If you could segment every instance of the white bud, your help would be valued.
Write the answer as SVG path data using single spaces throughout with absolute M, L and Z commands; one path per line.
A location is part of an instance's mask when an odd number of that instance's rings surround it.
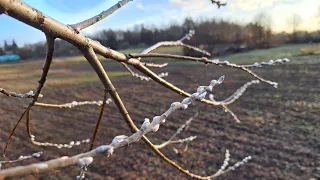
M 224 75 L 220 77 L 217 81 L 218 84 L 220 84 L 224 81 L 225 77 L 225 75 Z
M 190 98 L 188 96 L 186 99 L 185 97 L 181 103 L 184 104 L 189 104 L 190 102 Z
M 77 166 L 81 167 L 90 165 L 93 161 L 93 158 L 91 157 L 86 157 L 79 159 L 79 161 L 77 162 Z
M 179 102 L 176 102 L 172 103 L 170 107 L 174 109 L 175 109 L 179 108 L 181 103 Z
M 152 129 L 153 132 L 157 132 L 160 126 L 160 124 L 156 124 Z
M 155 123 L 159 123 L 161 116 L 155 116 L 152 121 L 153 122 Z
M 210 86 L 213 86 L 218 83 L 217 82 L 216 80 L 211 80 L 210 82 Z
M 198 100 L 200 100 L 200 101 L 205 98 L 205 97 L 207 93 L 208 92 L 205 92 L 203 93 L 198 96 Z
M 201 92 L 207 87 L 205 86 L 200 86 L 197 88 L 197 92 Z
M 210 85 L 206 87 L 206 91 L 210 91 L 210 93 L 213 89 L 213 87 L 214 86 Z
M 33 96 L 34 95 L 33 91 L 28 91 L 30 92 L 26 93 L 28 96 Z
M 112 141 L 112 143 L 119 143 L 127 139 L 129 137 L 124 135 L 120 135 L 115 137 L 114 137 Z
M 140 129 L 143 130 L 143 131 L 147 129 L 150 124 L 150 122 L 148 118 L 145 118 L 144 122 L 141 127 Z
M 188 105 L 186 104 L 181 104 L 180 107 L 180 109 L 184 110 L 188 108 Z
M 214 99 L 214 95 L 213 94 L 209 94 L 209 99 L 212 101 L 216 101 Z
M 193 93 L 190 98 L 192 99 L 196 99 L 199 95 L 199 93 L 195 92 L 197 93 Z

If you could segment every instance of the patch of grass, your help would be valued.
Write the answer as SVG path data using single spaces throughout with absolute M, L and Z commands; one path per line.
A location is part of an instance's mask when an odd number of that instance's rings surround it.
M 271 60 L 271 59 L 275 60 L 279 58 L 283 58 L 286 57 L 290 59 L 292 61 L 289 63 L 311 63 L 320 62 L 319 59 L 320 56 L 315 57 L 305 56 L 298 56 L 301 55 L 300 49 L 311 47 L 313 45 L 307 44 L 297 44 L 293 45 L 285 45 L 273 48 L 259 50 L 249 51 L 251 52 L 239 53 L 235 54 L 221 58 L 222 60 L 226 60 L 237 63 L 241 64 L 258 62 Z
M 120 52 L 125 54 L 128 53 L 138 53 L 142 51 L 144 49 L 140 48 L 129 48 L 127 49 L 119 50 Z
M 79 84 L 92 82 L 96 82 L 100 81 L 98 77 L 95 72 L 78 72 L 80 73 L 75 73 L 65 76 L 67 75 L 62 75 L 64 74 L 53 76 L 55 77 L 49 76 L 47 83 L 47 85 L 50 87 L 61 86 L 74 85 Z M 108 72 L 108 75 L 110 78 L 115 77 L 123 76 L 125 75 L 129 75 L 129 72 L 122 72 L 117 71 L 113 72 Z
M 72 72 L 65 69 L 64 69 L 60 71 L 54 71 L 54 70 L 48 75 L 45 87 L 52 87 L 67 86 L 80 84 L 85 83 L 96 82 L 100 81 L 98 77 L 95 72 L 80 72 L 72 73 Z M 34 73 L 22 74 L 21 76 L 17 77 L 17 75 L 11 79 L 5 82 L 2 86 L 5 86 L 2 88 L 6 88 L 12 91 L 15 91 L 22 92 L 36 89 L 38 83 L 37 83 L 36 79 L 40 77 L 41 73 L 40 71 Z M 122 76 L 129 75 L 129 72 L 113 71 L 115 72 L 108 72 L 108 76 L 111 77 L 109 78 Z
M 320 45 L 314 45 L 316 46 L 307 47 L 303 48 L 300 50 L 302 56 L 303 55 L 311 55 L 320 54 Z
M 286 101 L 284 104 L 285 106 L 290 107 L 304 107 L 311 108 L 315 108 L 319 109 L 320 108 L 320 104 L 319 102 L 315 102 L 301 101 L 296 101 L 290 100 L 292 101 Z

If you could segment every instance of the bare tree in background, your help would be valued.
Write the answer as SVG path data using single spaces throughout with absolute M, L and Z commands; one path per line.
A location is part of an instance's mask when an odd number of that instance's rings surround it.
M 47 161 L 28 165 L 9 168 L 0 170 L 0 179 L 15 176 L 20 176 L 37 173 L 73 165 L 78 165 L 81 169 L 77 179 L 84 179 L 87 168 L 95 159 L 100 158 L 104 155 L 111 156 L 118 148 L 127 146 L 142 139 L 159 157 L 182 173 L 190 177 L 198 179 L 211 179 L 233 170 L 247 162 L 252 158 L 248 156 L 234 165 L 229 165 L 230 155 L 228 149 L 225 154 L 225 159 L 220 169 L 214 174 L 206 176 L 195 174 L 184 168 L 164 155 L 159 149 L 170 144 L 183 143 L 193 141 L 196 137 L 191 137 L 184 139 L 174 140 L 175 136 L 180 133 L 190 124 L 191 120 L 187 121 L 169 140 L 159 145 L 153 144 L 146 136 L 148 133 L 157 132 L 161 124 L 165 122 L 173 112 L 187 109 L 191 103 L 197 101 L 212 106 L 219 106 L 223 108 L 233 116 L 237 123 L 240 121 L 228 106 L 240 97 L 249 86 L 260 82 L 277 87 L 277 83 L 263 78 L 253 72 L 250 68 L 261 67 L 265 65 L 273 65 L 277 63 L 283 63 L 289 61 L 286 58 L 247 65 L 239 65 L 228 62 L 208 58 L 210 53 L 193 46 L 187 44 L 187 41 L 196 33 L 191 29 L 189 33 L 177 40 L 160 42 L 136 54 L 124 54 L 109 48 L 103 46 L 98 42 L 90 39 L 80 34 L 82 30 L 96 23 L 114 12 L 131 0 L 122 0 L 107 10 L 93 17 L 78 23 L 70 25 L 63 24 L 24 3 L 17 0 L 0 0 L 0 14 L 5 14 L 44 32 L 46 36 L 47 44 L 47 54 L 38 86 L 35 92 L 31 91 L 27 93 L 19 93 L 0 88 L 1 93 L 14 98 L 30 98 L 31 100 L 28 106 L 16 124 L 7 142 L 4 151 L 5 155 L 10 141 L 20 121 L 25 117 L 28 135 L 31 143 L 36 146 L 40 146 L 62 148 L 69 148 L 90 142 L 90 147 L 89 151 L 69 157 L 65 156 Z M 98 76 L 105 89 L 103 101 L 97 101 L 75 102 L 60 104 L 55 104 L 39 103 L 38 99 L 42 97 L 41 91 L 46 82 L 53 56 L 55 39 L 59 38 L 72 44 L 80 50 Z M 131 73 L 131 75 L 142 80 L 153 80 L 163 86 L 185 97 L 181 102 L 174 102 L 161 114 L 154 116 L 153 120 L 145 119 L 140 128 L 135 125 L 121 98 L 112 83 L 107 73 L 104 69 L 97 57 L 97 54 L 120 63 Z M 230 97 L 220 101 L 216 100 L 211 93 L 216 85 L 222 84 L 225 77 L 222 75 L 219 79 L 214 79 L 205 85 L 200 85 L 194 92 L 190 94 L 172 84 L 164 79 L 168 74 L 166 73 L 156 74 L 149 68 L 161 68 L 167 66 L 167 63 L 163 64 L 152 63 L 143 61 L 146 58 L 156 58 L 175 59 L 185 61 L 195 61 L 200 63 L 231 67 L 244 71 L 256 79 L 246 83 L 232 94 Z M 39 142 L 33 134 L 30 125 L 30 116 L 32 107 L 37 106 L 48 108 L 71 108 L 83 105 L 96 105 L 101 107 L 99 117 L 94 131 L 91 140 L 72 141 L 64 144 L 60 144 L 49 142 Z M 131 129 L 132 135 L 119 135 L 114 138 L 111 143 L 94 147 L 94 143 L 102 117 L 105 105 L 112 101 L 107 98 L 108 94 L 116 105 L 123 118 Z M 204 57 L 195 57 L 166 54 L 152 53 L 155 49 L 164 46 L 182 46 L 202 53 Z M 0 161 L 0 165 L 3 163 L 9 163 L 40 156 L 43 153 L 37 153 L 30 155 L 21 157 L 16 160 L 6 161 Z M 226 5 L 218 1 L 211 1 L 219 7 Z
M 256 24 L 256 28 L 258 29 L 254 30 L 257 32 L 257 44 L 263 44 L 267 45 L 270 44 L 271 36 L 271 26 L 272 20 L 270 16 L 268 14 L 264 13 L 258 13 L 254 18 L 254 23 Z
M 301 17 L 297 14 L 293 14 L 288 20 L 288 25 L 292 27 L 292 39 L 291 37 L 292 42 L 297 42 L 298 38 L 298 32 L 299 26 L 300 26 L 302 21 Z

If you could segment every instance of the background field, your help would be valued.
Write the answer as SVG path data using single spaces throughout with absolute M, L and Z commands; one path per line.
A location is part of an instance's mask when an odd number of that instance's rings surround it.
M 243 64 L 285 57 L 293 60 L 287 64 L 255 69 L 255 71 L 263 77 L 279 82 L 278 90 L 264 83 L 251 87 L 237 102 L 230 106 L 243 122 L 238 124 L 226 113 L 219 107 L 212 107 L 197 103 L 187 110 L 175 114 L 167 120 L 158 133 L 154 133 L 147 135 L 153 142 L 160 143 L 169 138 L 184 121 L 199 111 L 199 116 L 194 120 L 188 131 L 181 134 L 180 138 L 196 135 L 198 139 L 190 144 L 187 152 L 179 155 L 174 153 L 173 147 L 182 150 L 184 146 L 169 146 L 163 149 L 164 153 L 187 169 L 202 175 L 212 174 L 220 167 L 223 161 L 225 150 L 229 149 L 231 153 L 231 161 L 235 162 L 250 154 L 254 158 L 250 163 L 219 178 L 223 179 L 320 179 L 320 129 L 319 111 L 320 107 L 320 55 L 300 52 L 301 48 L 309 48 L 315 45 L 301 44 L 254 51 L 225 57 L 221 59 Z M 122 149 L 117 150 L 111 158 L 96 160 L 89 167 L 88 178 L 99 179 L 171 179 L 185 179 L 186 177 L 158 158 L 142 141 Z M 62 103 L 85 100 L 102 100 L 103 88 L 97 77 L 87 62 L 81 57 L 66 58 L 54 59 L 44 91 L 40 102 L 55 103 Z M 123 99 L 136 124 L 139 126 L 145 117 L 151 118 L 163 112 L 169 106 L 172 101 L 179 101 L 183 98 L 152 81 L 148 82 L 143 82 L 130 76 L 120 64 L 109 60 L 102 60 L 103 64 Z M 60 143 L 90 138 L 100 108 L 91 106 L 72 109 L 52 109 L 34 108 L 32 112 L 32 128 L 38 140 Z M 167 60 L 156 60 L 156 61 L 169 62 L 169 66 L 155 72 L 168 71 L 170 76 L 165 79 L 192 93 L 198 85 L 207 85 L 210 80 L 225 74 L 226 78 L 225 83 L 214 90 L 217 100 L 228 96 L 252 77 L 242 71 L 210 65 L 206 66 L 201 64 Z M 35 89 L 40 76 L 43 60 L 16 63 L 0 63 L 0 87 L 7 89 L 24 92 Z M 87 145 L 69 149 L 43 148 L 35 147 L 28 142 L 27 134 L 23 122 L 19 127 L 8 152 L 8 157 L 13 159 L 19 156 L 38 151 L 44 151 L 44 156 L 38 159 L 42 161 L 65 155 L 72 155 L 87 150 Z M 10 98 L 0 95 L 0 120 L 1 124 L 0 139 L 0 150 L 4 148 L 5 142 L 12 128 L 29 101 Z M 121 134 L 130 135 L 130 131 L 113 104 L 109 104 L 106 108 L 96 144 L 105 144 L 110 142 L 114 136 Z M 76 167 L 71 167 L 48 173 L 25 177 L 27 179 L 74 179 L 80 170 Z M 167 49 L 159 50 L 178 54 L 181 49 Z M 136 52 L 140 49 L 131 49 L 126 52 Z M 36 162 L 31 160 L 23 163 Z

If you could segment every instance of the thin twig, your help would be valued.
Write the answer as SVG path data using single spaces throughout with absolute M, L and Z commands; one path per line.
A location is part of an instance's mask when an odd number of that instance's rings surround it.
M 98 119 L 95 127 L 94 133 L 92 137 L 91 142 L 89 149 L 90 150 L 94 149 L 93 148 L 94 143 L 98 130 L 103 114 L 105 105 L 107 101 L 107 94 L 109 93 L 105 92 L 104 93 L 104 97 L 103 104 L 102 104 Z
M 206 64 L 213 64 L 217 65 L 226 66 L 234 68 L 240 69 L 250 74 L 261 81 L 269 84 L 274 86 L 276 88 L 278 84 L 278 83 L 268 80 L 265 79 L 261 77 L 255 73 L 244 66 L 243 66 L 228 62 L 229 61 L 220 61 L 216 59 L 214 60 L 209 60 L 209 59 L 205 57 L 200 57 L 202 58 L 188 56 L 178 55 L 165 54 L 155 53 L 150 53 L 148 54 L 131 54 L 127 55 L 128 57 L 135 58 L 147 58 L 154 57 L 165 58 L 174 59 L 187 60 L 191 61 L 202 62 Z
M 127 70 L 132 76 L 138 78 L 138 79 L 147 81 L 152 80 L 150 77 L 144 76 L 137 73 L 136 73 L 132 70 L 131 69 L 128 65 L 122 62 L 121 63 Z M 167 72 L 159 74 L 156 76 L 163 78 L 163 77 L 167 77 L 169 73 Z M 145 64 L 144 62 L 143 64 Z
M 208 52 L 197 47 L 186 44 L 182 41 L 187 40 L 189 40 L 195 33 L 195 31 L 194 30 L 190 30 L 189 33 L 188 33 L 180 39 L 176 41 L 165 41 L 159 42 L 144 50 L 139 53 L 142 54 L 147 54 L 157 49 L 158 48 L 165 46 L 180 46 L 188 48 L 201 53 L 208 56 L 211 56 L 211 53 Z
M 122 7 L 123 6 L 133 0 L 124 0 L 120 1 L 116 4 L 109 8 L 108 10 L 104 11 L 97 15 L 93 17 L 83 21 L 76 24 L 70 25 L 73 28 L 78 32 L 79 32 L 84 29 L 98 22 L 111 14 Z
M 39 81 L 38 80 L 39 84 L 31 102 L 29 104 L 25 111 L 23 112 L 13 129 L 9 136 L 7 141 L 3 152 L 3 156 L 5 156 L 7 148 L 16 129 L 22 119 L 26 113 L 30 111 L 31 108 L 35 103 L 40 95 L 42 89 L 46 80 L 46 78 L 48 74 L 52 60 L 54 49 L 54 38 L 48 35 L 46 35 L 47 43 L 47 53 L 45 63 L 43 68 L 43 72 Z M 28 123 L 26 125 L 28 130 L 30 127 L 29 120 Z M 27 134 L 29 135 L 30 138 L 31 136 L 31 134 Z
M 174 138 L 184 130 L 186 130 L 189 126 L 192 120 L 197 117 L 199 113 L 197 112 L 194 116 L 188 119 L 184 124 L 180 126 L 174 134 L 166 141 L 159 145 L 157 145 L 155 146 L 159 149 L 164 147 L 168 145 L 168 144 L 179 143 L 185 142 L 187 141 L 191 141 L 195 139 L 196 137 L 197 136 L 192 136 L 188 138 L 180 140 L 174 141 L 173 140 Z
M 41 103 L 37 102 L 33 105 L 36 106 L 50 108 L 70 108 L 86 105 L 92 105 L 101 106 L 103 103 L 103 101 L 79 101 L 81 102 L 74 101 L 70 102 L 72 103 L 59 104 L 55 104 Z M 108 104 L 113 101 L 111 99 L 107 99 L 106 102 Z
M 9 97 L 13 97 L 24 98 L 33 98 L 34 96 L 34 95 L 33 91 L 30 91 L 27 93 L 22 94 L 24 93 L 18 93 L 9 91 L 2 88 L 0 88 L 0 93 L 2 93 Z M 40 93 L 39 97 L 43 97 L 42 93 L 41 95 Z
M 103 154 L 112 155 L 115 150 L 121 147 L 124 147 L 131 143 L 137 142 L 145 135 L 150 132 L 154 132 L 158 131 L 161 123 L 165 123 L 167 118 L 173 113 L 178 110 L 183 110 L 187 109 L 189 105 L 197 99 L 203 99 L 208 91 L 212 91 L 213 87 L 223 82 L 223 76 L 217 80 L 212 80 L 209 85 L 204 88 L 198 88 L 196 92 L 192 94 L 192 96 L 184 99 L 180 102 L 175 102 L 170 105 L 169 109 L 159 116 L 155 116 L 151 123 L 147 118 L 138 130 L 130 136 L 120 135 L 115 137 L 109 145 L 104 145 L 100 146 L 95 149 L 85 153 L 80 154 L 70 157 L 63 157 L 44 162 L 32 164 L 25 166 L 15 167 L 3 170 L 0 171 L 0 178 L 25 175 L 35 173 L 39 173 L 45 171 L 68 166 L 77 164 L 83 166 L 91 163 L 94 157 L 100 156 Z M 181 168 L 179 170 L 183 172 L 193 178 L 200 179 L 211 179 L 215 175 L 206 176 L 202 176 L 194 174 Z M 246 162 L 237 164 L 237 166 L 241 165 Z M 83 161 L 90 161 L 87 163 L 81 161 Z M 177 166 L 178 165 L 170 160 L 173 163 Z

